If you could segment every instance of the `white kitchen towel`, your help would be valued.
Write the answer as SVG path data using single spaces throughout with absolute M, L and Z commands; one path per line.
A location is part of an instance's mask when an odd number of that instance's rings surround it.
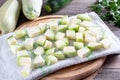
M 62 68 L 77 64 L 85 62 L 91 60 L 105 56 L 113 54 L 119 54 L 120 52 L 120 41 L 112 32 L 99 17 L 96 13 L 92 12 L 89 13 L 89 14 L 92 18 L 93 19 L 93 23 L 97 24 L 98 25 L 104 29 L 107 33 L 107 35 L 109 38 L 112 44 L 111 48 L 107 50 L 100 50 L 92 53 L 92 54 L 85 58 L 82 58 L 82 59 L 78 57 L 68 58 L 64 60 L 62 60 L 55 64 L 50 66 L 46 66 L 41 68 L 34 69 L 29 76 L 25 78 L 21 76 L 21 67 L 17 66 L 17 59 L 15 55 L 14 56 L 10 49 L 6 39 L 8 39 L 6 38 L 12 34 L 13 33 L 9 33 L 0 37 L 0 80 L 36 80 L 41 78 L 46 75 L 51 73 L 59 69 L 63 69 Z M 73 16 L 68 19 L 74 18 L 77 16 Z

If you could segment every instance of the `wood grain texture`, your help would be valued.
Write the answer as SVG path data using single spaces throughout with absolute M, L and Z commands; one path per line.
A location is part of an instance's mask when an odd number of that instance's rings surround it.
M 101 67 L 105 60 L 105 56 L 104 58 L 102 58 L 91 61 L 84 63 L 79 64 L 65 68 L 57 71 L 51 74 L 46 76 L 47 77 L 45 77 L 40 80 L 79 80 L 85 78 L 87 76 L 88 76 L 93 73 Z M 55 15 L 53 16 L 44 16 L 36 19 L 32 21 L 26 22 L 19 26 L 17 29 L 23 29 L 28 27 L 32 27 L 38 24 L 43 22 L 47 22 L 53 20 L 59 19 L 64 16 L 60 15 Z

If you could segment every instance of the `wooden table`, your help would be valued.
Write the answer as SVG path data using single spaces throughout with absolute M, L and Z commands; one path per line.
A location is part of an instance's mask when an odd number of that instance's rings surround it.
M 120 80 L 120 55 L 110 55 L 112 56 L 108 56 L 107 59 L 102 68 L 99 72 L 97 76 L 96 76 L 94 80 Z M 69 15 L 69 16 L 78 14 L 79 13 L 89 12 L 91 11 L 90 8 L 87 7 L 89 6 L 95 2 L 97 1 L 95 0 L 73 0 L 70 5 L 69 5 L 63 9 L 62 9 L 59 11 L 55 13 L 49 14 L 47 13 L 43 10 L 41 15 L 43 16 L 46 15 L 52 15 L 56 14 L 65 15 Z M 118 36 L 120 37 L 120 28 L 115 27 L 111 24 L 108 25 L 111 30 Z M 28 20 L 24 17 L 23 18 L 23 14 L 21 13 L 18 23 L 18 24 L 17 26 L 26 21 Z M 0 5 L 1 5 L 7 0 L 0 0 Z M 92 80 L 92 78 L 90 79 Z

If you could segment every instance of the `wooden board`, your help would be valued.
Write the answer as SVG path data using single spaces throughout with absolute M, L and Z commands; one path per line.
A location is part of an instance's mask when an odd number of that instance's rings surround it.
M 100 58 L 95 60 L 84 63 L 79 64 L 68 67 L 57 71 L 49 75 L 48 75 L 41 79 L 42 80 L 79 80 L 84 78 L 88 76 L 93 73 L 101 67 L 105 60 L 105 56 L 104 58 Z M 32 27 L 38 24 L 39 23 L 46 22 L 51 20 L 55 20 L 60 18 L 63 16 L 61 15 L 54 15 L 52 16 L 48 16 L 40 17 L 35 20 L 27 22 L 26 22 L 18 27 L 17 29 L 21 29 L 29 27 Z

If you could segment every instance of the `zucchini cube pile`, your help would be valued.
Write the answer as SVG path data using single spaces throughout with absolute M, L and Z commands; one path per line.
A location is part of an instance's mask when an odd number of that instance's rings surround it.
M 39 23 L 37 26 L 33 26 L 33 27 L 21 30 L 16 30 L 12 36 L 9 36 L 7 40 L 11 50 L 13 54 L 15 54 L 17 57 L 18 66 L 22 66 L 23 68 L 23 70 L 21 72 L 24 77 L 28 76 L 32 70 L 39 67 L 43 67 L 47 65 L 47 66 L 55 64 L 59 61 L 64 59 L 73 57 L 78 56 L 81 58 L 84 58 L 90 55 L 91 51 L 93 51 L 101 49 L 108 49 L 111 47 L 111 43 L 107 36 L 106 37 L 106 32 L 100 27 L 97 25 L 92 23 L 92 18 L 86 13 L 84 14 L 78 14 L 75 19 L 71 19 L 71 20 L 66 16 L 62 17 L 61 19 L 57 21 L 53 21 L 46 23 Z

